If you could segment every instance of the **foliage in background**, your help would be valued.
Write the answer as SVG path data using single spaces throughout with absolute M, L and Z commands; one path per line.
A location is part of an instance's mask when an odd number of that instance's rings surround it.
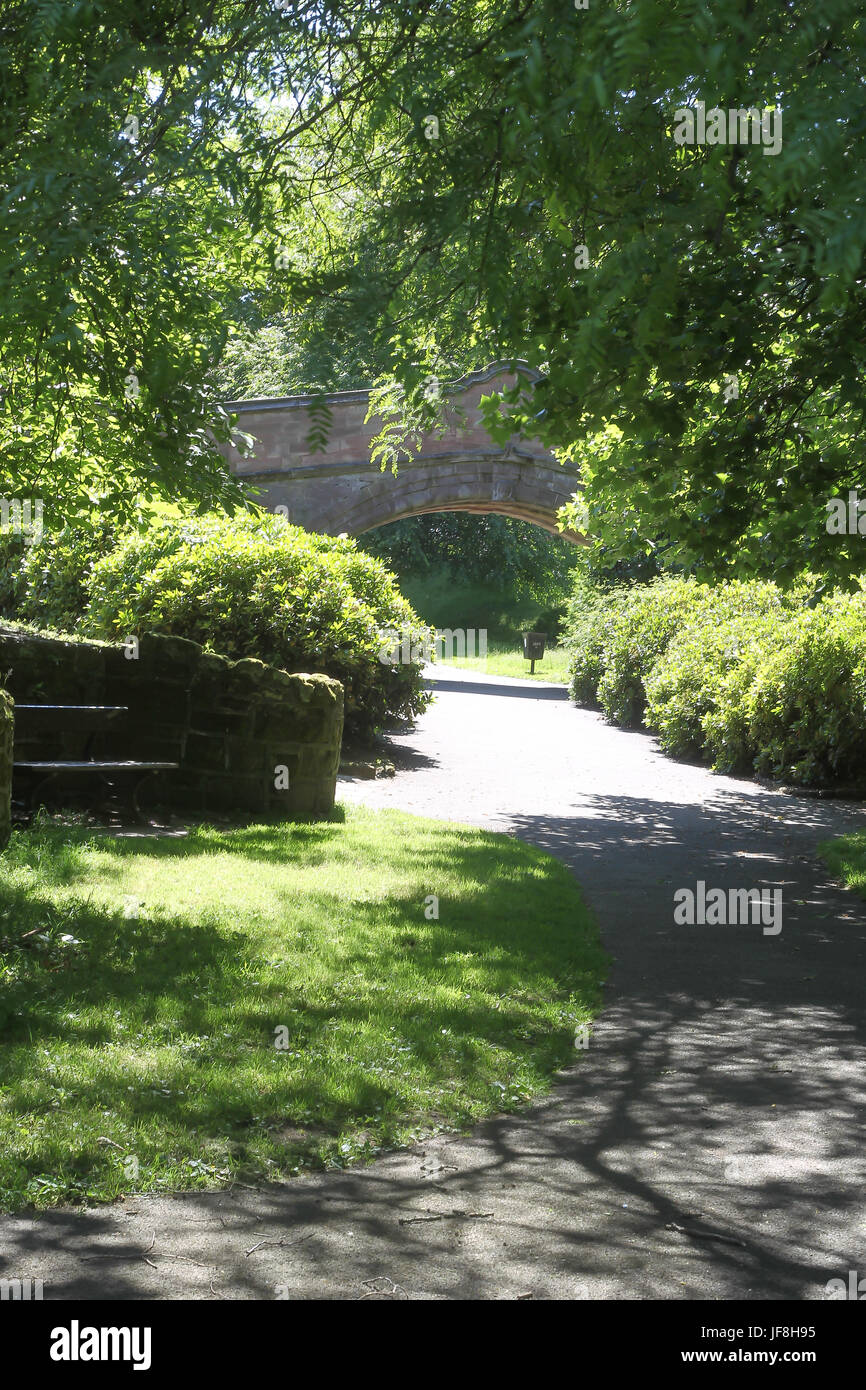
M 862 77 L 866 36 L 859 0 L 835 0 L 808 11 L 788 0 L 767 8 L 745 0 L 710 7 L 702 0 L 636 0 L 627 6 L 590 5 L 585 12 L 553 0 L 517 5 L 448 5 L 447 43 L 432 5 L 392 78 L 402 97 L 389 108 L 345 113 L 351 130 L 319 186 L 337 188 L 353 215 L 337 219 L 330 249 L 335 279 L 346 274 L 345 302 L 362 306 L 387 295 L 387 311 L 377 316 L 378 342 L 386 332 L 406 401 L 437 359 L 524 359 L 544 377 L 507 424 L 499 419 L 502 398 L 489 397 L 489 423 L 505 435 L 518 424 L 581 463 L 591 524 L 614 558 L 666 535 L 672 561 L 709 572 L 763 572 L 784 579 L 804 566 L 847 576 L 861 567 L 858 538 L 827 536 L 825 500 L 859 485 L 864 441 L 864 361 L 866 204 L 849 193 L 864 181 Z M 782 147 L 768 155 L 759 144 L 678 145 L 673 136 L 675 111 L 702 101 L 710 108 L 782 110 Z M 727 378 L 736 378 L 738 395 L 726 399 Z
M 369 345 L 347 338 L 345 331 L 336 339 L 324 339 L 312 305 L 304 315 L 277 314 L 265 322 L 245 300 L 237 308 L 242 324 L 228 342 L 218 362 L 214 364 L 208 379 L 214 398 L 228 401 L 356 389 L 366 387 L 382 369 L 382 356 L 371 358 Z
M 400 586 L 426 621 L 440 627 L 481 629 L 504 640 L 516 640 L 520 629 L 541 621 L 552 637 L 558 629 L 571 587 L 571 576 L 578 559 L 578 547 L 531 524 L 506 516 L 445 512 L 404 519 L 364 534 L 358 542 L 363 549 L 380 557 L 398 577 Z
M 89 601 L 88 584 L 94 565 L 118 543 L 124 530 L 103 516 L 97 514 L 59 530 L 46 532 L 39 543 L 28 545 L 19 537 L 12 534 L 0 535 L 0 617 L 19 618 L 40 628 L 73 633 L 78 626 Z
M 343 283 L 326 251 L 343 213 L 332 198 L 329 229 L 316 199 L 323 163 L 349 136 L 341 108 L 368 106 L 381 117 L 397 94 L 392 78 L 425 15 L 412 0 L 398 0 L 383 13 L 350 0 L 294 0 L 290 6 L 233 0 L 180 8 L 169 0 L 65 0 L 60 4 L 7 0 L 0 19 L 0 495 L 43 497 L 52 531 L 99 506 L 112 521 L 131 520 L 140 496 L 191 499 L 204 507 L 237 505 L 243 493 L 214 446 L 232 435 L 229 418 L 213 401 L 213 371 L 231 337 L 276 317 L 290 325 L 305 305 L 331 305 L 333 289 Z M 339 323 L 322 324 L 320 355 L 328 334 L 350 354 L 355 329 L 363 340 L 365 317 L 356 305 L 342 306 Z
M 673 755 L 705 758 L 717 771 L 754 771 L 804 785 L 861 782 L 866 776 L 866 751 L 861 734 L 866 716 L 866 591 L 832 594 L 817 602 L 810 595 L 815 580 L 806 575 L 797 586 L 784 590 L 770 582 L 738 581 L 709 586 L 688 578 L 663 578 L 641 587 L 576 592 L 569 615 L 569 639 L 573 647 L 572 692 L 578 704 L 598 703 L 610 720 L 630 727 L 641 722 L 658 733 L 662 748 Z
M 392 0 L 380 7 L 349 0 L 298 0 L 288 7 L 220 0 L 203 10 L 125 0 L 11 1 L 0 16 L 0 283 L 0 450 L 3 492 L 47 496 L 53 529 L 96 504 L 114 520 L 130 515 L 141 492 L 233 504 L 239 493 L 212 446 L 230 424 L 208 401 L 215 368 L 233 332 L 285 332 L 303 385 L 328 387 L 327 344 L 335 344 L 335 377 L 378 368 L 400 380 L 407 400 L 430 369 L 523 358 L 544 377 L 507 424 L 495 394 L 488 399 L 490 427 L 506 434 L 518 425 L 581 462 L 592 526 L 614 559 L 665 534 L 673 561 L 699 570 L 771 573 L 782 581 L 804 566 L 845 578 L 860 569 L 859 537 L 827 535 L 825 500 L 862 485 L 866 206 L 853 192 L 864 184 L 862 77 L 866 43 L 860 0 L 829 0 L 821 6 L 652 0 L 577 9 L 558 0 Z M 773 107 L 783 114 L 782 146 L 771 155 L 759 144 L 680 145 L 673 139 L 674 111 L 700 102 L 726 110 Z M 737 377 L 738 397 L 722 395 L 728 376 Z
M 577 548 L 570 542 L 552 535 L 533 524 L 505 516 L 444 512 L 408 518 L 371 531 L 359 538 L 359 546 L 382 559 L 398 575 L 419 575 L 445 569 L 456 583 L 491 584 L 512 594 L 517 600 L 531 598 L 544 604 L 560 601 L 569 593 L 571 574 L 577 559 Z

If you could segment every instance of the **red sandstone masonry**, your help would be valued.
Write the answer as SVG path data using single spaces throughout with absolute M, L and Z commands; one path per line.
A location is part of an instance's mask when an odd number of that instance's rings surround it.
M 152 801 L 174 810 L 252 812 L 290 819 L 299 814 L 326 814 L 333 808 L 343 728 L 343 686 L 325 675 L 288 674 L 250 658 L 235 662 L 203 651 L 198 644 L 179 638 L 147 633 L 141 639 L 138 660 L 126 660 L 124 648 L 108 644 L 64 641 L 0 627 L 0 669 L 10 672 L 8 687 L 14 698 L 36 702 L 115 704 L 128 707 L 130 713 L 123 729 L 101 735 L 93 756 L 178 761 L 179 770 L 160 774 L 153 784 Z M 50 759 L 62 755 L 62 748 L 40 734 L 36 745 L 20 748 L 23 759 Z M 275 768 L 287 767 L 290 787 L 280 791 L 275 785 Z M 2 832 L 2 780 L 0 776 L 0 828 Z
M 365 424 L 368 393 L 348 392 L 327 395 L 332 421 L 326 449 L 312 454 L 306 441 L 314 421 L 310 408 L 315 398 L 299 397 L 232 403 L 238 409 L 239 427 L 256 439 L 253 457 L 244 458 L 228 445 L 222 450 L 233 469 L 259 491 L 259 498 L 267 507 L 286 507 L 291 520 L 313 531 L 357 534 L 400 517 L 444 510 L 490 511 L 523 518 L 556 533 L 558 508 L 573 494 L 579 478 L 573 466 L 562 466 L 538 440 L 512 439 L 505 449 L 494 442 L 481 424 L 480 397 L 512 386 L 519 379 L 516 372 L 500 366 L 472 374 L 442 391 L 455 403 L 446 433 L 429 432 L 420 442 L 419 451 L 400 463 L 396 475 L 371 463 L 371 445 L 382 424 L 377 418 Z M 529 389 L 534 378 L 528 368 L 519 373 Z M 585 539 L 577 534 L 565 533 L 573 541 Z

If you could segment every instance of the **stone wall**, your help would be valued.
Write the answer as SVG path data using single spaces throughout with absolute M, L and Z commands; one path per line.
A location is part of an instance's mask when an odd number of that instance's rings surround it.
M 189 640 L 152 634 L 143 636 L 138 647 L 66 641 L 0 628 L 0 673 L 8 672 L 7 687 L 17 701 L 36 703 L 121 705 L 130 711 L 121 725 L 94 736 L 91 757 L 179 762 L 179 770 L 156 774 L 143 790 L 142 804 L 161 804 L 173 810 L 265 813 L 270 815 L 323 814 L 333 808 L 343 726 L 343 690 L 340 683 L 322 675 L 289 674 L 251 659 L 234 662 L 207 652 Z M 15 755 L 24 760 L 76 758 L 82 756 L 82 734 L 25 734 L 19 729 Z
M 12 776 L 13 708 L 11 699 L 4 691 L 0 689 L 0 851 L 5 847 L 9 837 L 10 825 Z

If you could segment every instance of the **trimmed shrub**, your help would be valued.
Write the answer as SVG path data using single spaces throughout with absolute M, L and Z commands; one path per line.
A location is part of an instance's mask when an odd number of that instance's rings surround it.
M 641 720 L 657 733 L 666 753 L 704 757 L 718 771 L 753 770 L 802 785 L 866 782 L 866 747 L 861 734 L 866 722 L 866 592 L 826 597 L 814 607 L 806 603 L 816 584 L 806 581 L 786 592 L 767 582 L 727 582 L 713 587 L 685 579 L 667 579 L 629 590 L 590 594 L 577 590 L 571 609 L 569 638 L 576 647 L 572 691 L 580 704 L 598 701 L 610 720 L 630 726 Z
M 750 772 L 754 770 L 755 747 L 749 725 L 748 696 L 758 670 L 766 660 L 767 654 L 782 638 L 783 620 L 768 617 L 751 630 L 743 620 L 734 620 L 730 625 L 732 639 L 739 643 L 735 662 L 727 668 L 706 702 L 707 707 L 701 717 L 705 756 L 715 771 L 723 772 Z
M 782 642 L 766 659 L 757 672 L 745 699 L 749 738 L 756 751 L 755 766 L 758 772 L 805 785 L 824 785 L 835 781 L 860 782 L 866 777 L 866 742 L 863 735 L 866 724 L 866 593 L 836 595 L 814 610 L 805 610 L 789 623 Z
M 646 586 L 629 591 L 627 601 L 618 606 L 610 624 L 603 651 L 603 669 L 598 685 L 597 695 L 600 706 L 609 719 L 625 727 L 636 727 L 642 722 L 646 703 L 644 680 L 677 632 L 681 630 L 709 591 L 692 579 L 658 579 Z
M 322 672 L 344 683 L 347 732 L 365 736 L 396 718 L 413 717 L 430 701 L 421 686 L 421 660 L 389 666 L 380 660 L 383 630 L 409 634 L 411 644 L 423 644 L 428 634 L 381 562 L 357 550 L 355 541 L 307 533 L 278 517 L 244 515 L 163 522 L 143 533 L 130 535 L 95 564 L 85 583 L 90 602 L 79 629 L 89 636 L 116 639 L 150 630 L 188 638 L 232 658 L 253 657 L 290 672 Z
M 716 769 L 730 771 L 745 765 L 750 755 L 744 720 L 743 695 L 762 660 L 774 646 L 778 630 L 790 615 L 775 584 L 733 582 L 705 589 L 685 628 L 674 636 L 644 679 L 646 694 L 646 725 L 658 732 L 660 745 L 666 752 L 681 756 L 711 755 Z M 723 709 L 731 722 L 727 727 L 712 721 Z M 713 730 L 713 741 L 708 736 L 708 727 Z
M 565 643 L 571 651 L 570 686 L 573 699 L 581 705 L 597 706 L 599 683 L 605 668 L 605 652 L 620 611 L 627 602 L 631 591 L 625 588 L 602 590 L 580 582 L 568 606 Z

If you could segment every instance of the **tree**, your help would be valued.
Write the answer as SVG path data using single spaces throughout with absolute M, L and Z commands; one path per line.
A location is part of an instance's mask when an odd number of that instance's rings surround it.
M 0 23 L 0 497 L 38 496 L 47 502 L 45 524 L 56 527 L 96 508 L 119 520 L 133 516 L 142 497 L 184 498 L 233 506 L 244 496 L 215 446 L 230 437 L 230 420 L 207 392 L 208 377 L 250 300 L 284 309 L 304 293 L 288 261 L 289 229 L 309 218 L 310 132 L 337 107 L 334 72 L 340 69 L 342 98 L 362 105 L 379 96 L 393 47 L 403 42 L 399 24 L 379 33 L 379 15 L 358 0 L 209 0 L 202 6 L 178 5 L 171 0 L 68 0 L 56 5 L 34 0 L 6 0 Z M 413 23 L 414 5 L 403 4 L 398 18 Z
M 519 425 L 582 463 L 590 523 L 612 558 L 664 534 L 672 562 L 718 571 L 735 565 L 785 576 L 807 565 L 843 576 L 860 567 L 859 537 L 828 534 L 826 499 L 858 487 L 864 439 L 864 21 L 859 0 L 832 0 L 808 10 L 790 0 L 763 7 L 754 0 L 590 0 L 585 10 L 559 0 L 292 0 L 292 5 L 211 0 L 201 17 L 178 14 L 168 0 L 70 0 L 61 7 L 20 0 L 3 17 L 0 173 L 5 185 L 0 272 L 0 372 L 6 385 L 4 471 L 26 488 L 52 477 L 52 494 L 71 503 L 87 477 L 107 508 L 130 507 L 137 489 L 232 498 L 209 432 L 225 437 L 229 423 L 207 404 L 204 389 L 232 324 L 284 322 L 300 359 L 306 343 L 351 363 L 354 342 L 364 345 L 356 367 L 387 361 L 410 407 L 430 371 L 452 375 L 494 359 L 521 357 L 544 374 L 532 395 L 488 402 L 490 425 L 504 435 Z M 707 129 L 690 144 L 684 115 L 702 103 Z M 729 116 L 722 143 L 709 115 Z
M 806 565 L 843 575 L 863 567 L 858 537 L 828 535 L 826 500 L 863 482 L 864 430 L 864 124 L 864 21 L 858 0 L 835 0 L 807 11 L 787 0 L 769 7 L 745 0 L 710 7 L 701 0 L 634 0 L 579 9 L 556 0 L 434 5 L 389 77 L 389 97 L 358 110 L 341 107 L 322 185 L 354 209 L 336 228 L 323 295 L 344 278 L 343 300 L 365 323 L 371 301 L 408 404 L 416 403 L 419 382 L 443 357 L 472 367 L 493 358 L 522 357 L 545 374 L 530 399 L 513 400 L 503 435 L 519 425 L 581 461 L 591 524 L 613 558 L 664 534 L 670 561 L 718 572 L 734 566 L 788 577 Z M 687 132 L 679 109 L 725 114 L 725 143 L 678 143 Z M 496 425 L 504 402 L 489 400 L 490 422 Z

